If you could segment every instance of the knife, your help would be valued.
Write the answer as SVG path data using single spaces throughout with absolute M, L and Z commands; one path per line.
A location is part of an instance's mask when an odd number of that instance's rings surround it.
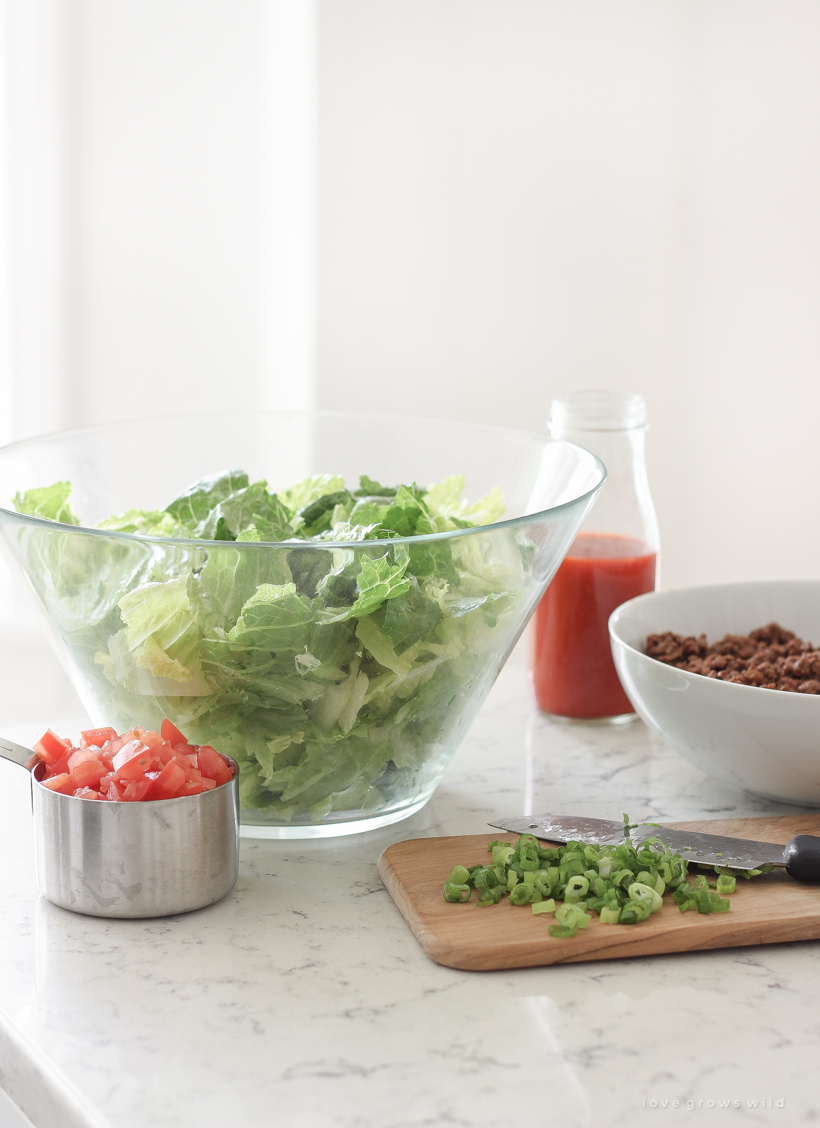
M 511 817 L 488 824 L 511 833 L 523 834 L 528 833 L 537 838 L 563 844 L 569 841 L 577 841 L 587 844 L 616 845 L 629 839 L 636 848 L 653 836 L 691 863 L 745 870 L 769 866 L 783 867 L 790 876 L 803 883 L 820 883 L 820 836 L 798 835 L 785 845 L 666 828 L 649 823 L 629 824 L 607 820 L 572 816 L 536 815 Z

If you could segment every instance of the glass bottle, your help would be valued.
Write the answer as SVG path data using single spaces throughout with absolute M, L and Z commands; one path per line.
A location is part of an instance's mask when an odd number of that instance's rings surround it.
M 607 481 L 535 613 L 531 668 L 533 688 L 538 707 L 558 720 L 616 724 L 631 721 L 636 716 L 617 676 L 611 655 L 607 624 L 611 612 L 624 601 L 655 588 L 658 582 L 659 535 L 656 516 L 650 495 L 645 462 L 646 403 L 641 396 L 629 393 L 589 390 L 560 396 L 552 400 L 550 430 L 553 438 L 574 442 L 600 457 L 608 469 Z

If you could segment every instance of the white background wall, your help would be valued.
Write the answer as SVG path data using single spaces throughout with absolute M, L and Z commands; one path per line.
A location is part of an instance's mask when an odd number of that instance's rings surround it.
M 315 339 L 315 3 L 305 0 L 2 0 L 5 113 L 4 207 L 10 343 L 6 375 L 11 408 L 4 432 L 12 437 L 89 422 L 150 414 L 216 409 L 235 396 L 263 406 L 308 406 L 313 394 Z
M 820 346 L 820 7 L 812 0 L 582 0 L 116 0 L 2 0 L 4 46 L 0 332 L 2 430 L 7 438 L 81 422 L 243 402 L 379 409 L 544 428 L 552 393 L 572 387 L 625 387 L 645 394 L 651 415 L 650 471 L 663 537 L 665 586 L 735 577 L 817 574 L 820 533 L 815 496 Z
M 415 0 L 411 3 L 356 0 L 324 5 L 320 22 L 319 403 L 336 406 L 363 403 L 539 428 L 557 389 L 596 386 L 633 389 L 647 396 L 651 418 L 650 473 L 661 525 L 665 586 L 729 578 L 817 574 L 820 557 L 816 462 L 820 393 L 820 7 L 809 0 L 587 1 L 575 5 L 547 0 Z

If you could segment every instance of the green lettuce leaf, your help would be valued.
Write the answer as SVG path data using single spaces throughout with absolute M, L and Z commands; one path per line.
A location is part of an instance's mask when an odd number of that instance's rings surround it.
M 17 512 L 66 524 L 79 525 L 80 521 L 67 501 L 71 491 L 71 485 L 68 481 L 56 483 L 47 487 L 29 489 L 22 494 L 18 492 L 12 501 Z
M 129 651 L 134 655 L 137 666 L 163 677 L 169 677 L 178 682 L 186 682 L 202 672 L 197 649 L 198 631 L 195 609 L 189 594 L 190 577 L 181 577 L 163 582 L 150 582 L 140 586 L 120 599 L 119 604 L 125 625 L 125 636 Z M 157 672 L 160 666 L 176 670 L 175 674 Z
M 367 497 L 356 502 L 349 516 L 349 521 L 352 525 L 365 526 L 370 526 L 378 531 L 382 527 L 382 523 L 389 510 L 390 506 L 379 499 Z
M 463 474 L 456 474 L 445 479 L 440 483 L 431 485 L 426 492 L 425 499 L 429 511 L 438 516 L 446 517 L 459 514 L 463 505 L 462 496 L 465 485 L 465 478 Z
M 397 492 L 397 487 L 387 487 L 383 486 L 377 481 L 366 475 L 361 475 L 359 480 L 360 488 L 354 492 L 354 496 L 362 498 L 371 497 L 389 498 L 395 496 Z
M 396 654 L 400 655 L 410 647 L 433 631 L 443 617 L 441 609 L 436 602 L 426 597 L 421 591 L 415 577 L 411 577 L 409 587 L 403 595 L 393 598 L 376 614 L 380 619 L 381 631 L 392 644 Z
M 278 586 L 290 584 L 292 579 L 287 550 L 273 549 L 266 551 L 244 551 L 227 545 L 209 550 L 205 565 L 195 578 L 191 591 L 197 602 L 200 616 L 206 628 L 220 627 L 227 631 L 235 626 L 243 607 L 263 584 Z
M 209 511 L 205 518 L 197 524 L 194 531 L 196 536 L 205 539 L 235 540 L 248 529 L 254 529 L 259 535 L 259 540 L 282 541 L 292 538 L 294 533 L 290 523 L 294 514 L 287 509 L 276 495 L 271 495 L 267 490 L 267 483 L 263 480 L 237 490 L 221 501 Z
M 98 524 L 97 528 L 114 531 L 149 536 L 174 537 L 179 531 L 177 521 L 170 513 L 163 511 L 148 511 L 132 509 L 120 515 L 108 518 Z
M 168 505 L 165 510 L 182 526 L 192 528 L 207 519 L 211 511 L 232 495 L 249 486 L 249 479 L 247 474 L 239 470 L 230 470 L 203 479 L 191 486 Z
M 400 563 L 391 563 L 387 554 L 374 560 L 366 556 L 362 558 L 361 567 L 357 580 L 358 595 L 352 606 L 340 612 L 323 613 L 322 620 L 327 623 L 368 616 L 387 600 L 395 599 L 409 590 L 412 581 L 404 576 L 409 563 L 409 555 Z
M 228 634 L 229 641 L 247 651 L 262 650 L 268 652 L 301 651 L 306 647 L 315 613 L 310 601 L 296 592 L 296 586 L 292 582 L 285 585 L 261 584 L 243 606 L 235 627 Z
M 352 503 L 352 497 L 346 489 L 323 495 L 298 511 L 300 535 L 307 538 L 314 537 L 332 528 L 335 511 L 340 510 L 346 514 L 352 512 L 347 503 Z
M 297 483 L 288 489 L 281 491 L 278 495 L 279 500 L 290 510 L 297 512 L 325 495 L 332 494 L 345 489 L 345 481 L 343 477 L 324 474 L 307 478 Z
M 464 475 L 452 475 L 440 483 L 430 486 L 425 495 L 425 501 L 437 527 L 436 531 L 444 531 L 449 527 L 470 527 L 496 522 L 504 515 L 505 507 L 501 487 L 496 487 L 471 507 L 462 497 L 465 485 Z

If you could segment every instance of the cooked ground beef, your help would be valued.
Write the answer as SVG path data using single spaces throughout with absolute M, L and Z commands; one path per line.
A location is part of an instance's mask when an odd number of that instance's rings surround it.
M 753 631 L 747 636 L 729 635 L 709 646 L 705 635 L 686 637 L 669 632 L 647 636 L 645 651 L 650 657 L 684 670 L 718 679 L 756 687 L 820 695 L 820 651 L 774 622 Z

